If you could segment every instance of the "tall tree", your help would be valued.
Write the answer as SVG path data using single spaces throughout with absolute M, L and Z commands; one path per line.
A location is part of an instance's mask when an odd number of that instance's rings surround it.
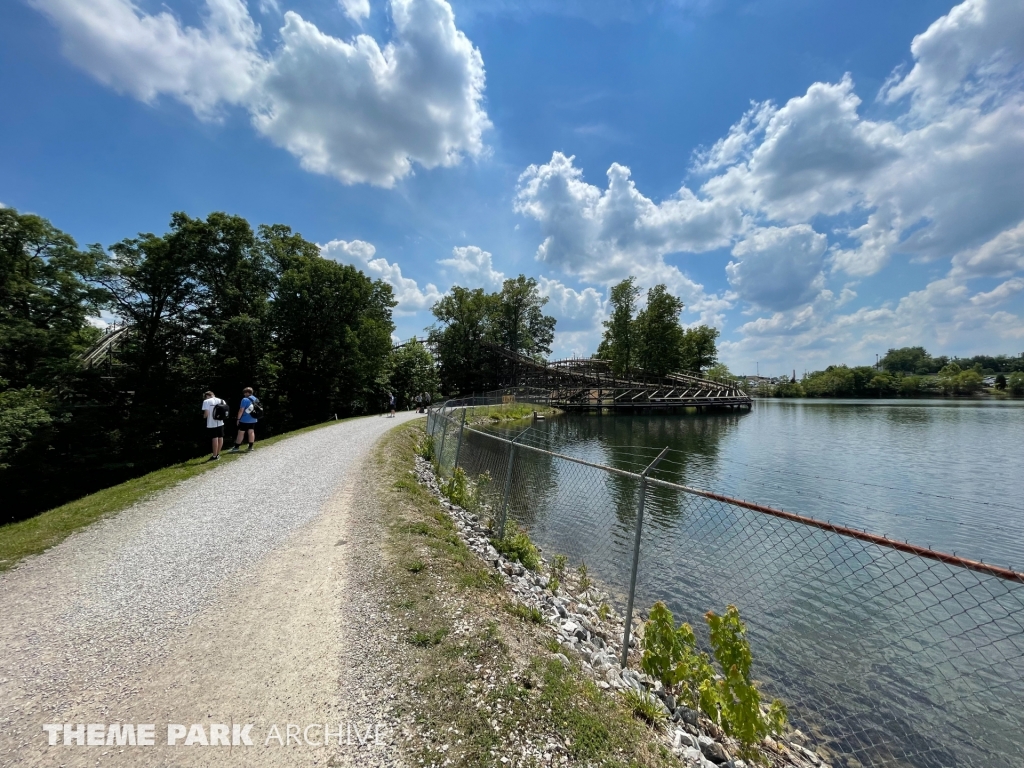
M 550 346 L 554 336 L 555 318 L 543 314 L 543 307 L 548 303 L 548 298 L 540 295 L 536 280 L 520 274 L 517 278 L 505 280 L 501 291 L 493 308 L 492 324 L 495 340 L 507 349 L 539 360 L 551 352 Z
M 609 302 L 611 309 L 609 319 L 603 322 L 605 330 L 598 351 L 598 356 L 609 361 L 615 375 L 629 378 L 636 363 L 637 354 L 636 343 L 636 303 L 642 291 L 635 283 L 635 278 L 631 276 L 609 289 Z
M 412 404 L 416 395 L 426 392 L 433 397 L 439 392 L 439 381 L 433 357 L 426 347 L 415 340 L 393 350 L 389 362 L 386 386 L 394 394 L 398 408 L 406 408 Z
M 442 393 L 449 395 L 483 391 L 497 386 L 494 354 L 485 347 L 485 342 L 496 341 L 490 324 L 498 301 L 497 294 L 487 294 L 481 289 L 471 289 L 455 286 L 434 305 L 431 310 L 437 322 L 429 331 L 429 339 L 439 357 L 439 373 Z
M 13 208 L 0 208 L 0 378 L 6 379 L 8 387 L 19 388 L 27 385 L 50 386 L 59 370 L 66 369 L 71 357 L 94 341 L 97 333 L 87 322 L 87 316 L 97 316 L 106 296 L 91 281 L 103 256 L 98 250 L 80 251 L 72 237 L 52 226 L 50 222 L 38 216 L 19 213 Z
M 319 257 L 296 259 L 281 276 L 272 310 L 272 321 L 276 345 L 275 355 L 280 369 L 277 406 L 294 424 L 311 423 L 328 418 L 335 413 L 349 413 L 371 410 L 384 393 L 377 391 L 377 382 L 382 379 L 391 346 L 390 335 L 394 328 L 391 315 L 395 303 L 390 286 L 380 281 L 372 281 L 352 266 L 339 264 Z
M 649 375 L 662 376 L 668 373 L 680 370 L 684 333 L 679 317 L 684 305 L 681 299 L 669 293 L 664 283 L 650 288 L 647 295 L 647 305 L 639 314 L 636 321 L 637 355 L 639 366 Z
M 680 353 L 680 364 L 682 370 L 693 371 L 698 373 L 711 368 L 717 363 L 717 350 L 716 341 L 719 335 L 719 329 L 705 325 L 695 327 L 684 330 Z

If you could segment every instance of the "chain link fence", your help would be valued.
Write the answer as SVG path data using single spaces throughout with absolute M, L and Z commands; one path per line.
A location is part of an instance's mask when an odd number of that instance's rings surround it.
M 466 426 L 467 413 L 532 400 L 529 391 L 450 401 L 427 415 L 440 477 L 452 477 L 456 466 L 466 474 L 477 504 L 499 533 L 513 523 L 526 531 L 548 557 L 564 553 L 572 567 L 583 565 L 624 615 L 642 613 L 659 599 L 692 625 L 704 650 L 709 649 L 703 614 L 736 604 L 745 622 L 762 691 L 787 703 L 792 724 L 805 732 L 835 767 L 888 766 L 1015 768 L 1024 765 L 1024 575 L 671 482 L 671 457 L 665 457 L 665 471 L 650 470 L 658 452 L 637 448 L 634 471 L 600 465 L 540 448 L 521 427 L 505 436 Z

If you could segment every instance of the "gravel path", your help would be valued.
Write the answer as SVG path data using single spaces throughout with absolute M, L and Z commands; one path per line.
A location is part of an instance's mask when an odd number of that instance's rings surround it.
M 380 604 L 368 575 L 378 554 L 379 532 L 363 467 L 370 447 L 389 428 L 416 415 L 400 414 L 396 420 L 370 417 L 316 430 L 256 451 L 159 494 L 112 518 L 98 523 L 0 577 L 0 765 L 394 765 L 397 728 L 386 720 L 387 674 L 373 654 Z M 155 724 L 155 746 L 78 746 L 48 745 L 44 723 L 101 724 Z M 252 746 L 167 747 L 168 724 L 201 725 L 204 738 L 212 739 L 213 724 L 248 725 Z M 315 746 L 326 723 L 345 732 L 341 745 Z M 359 746 L 359 738 L 375 725 L 380 727 L 377 746 Z M 290 743 L 279 744 L 272 727 L 288 742 L 288 723 L 298 727 Z

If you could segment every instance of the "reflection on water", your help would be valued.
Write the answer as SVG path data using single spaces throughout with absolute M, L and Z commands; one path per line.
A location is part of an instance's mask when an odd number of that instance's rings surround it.
M 598 463 L 639 471 L 665 446 L 674 449 L 655 476 L 863 529 L 1001 565 L 1024 565 L 1024 402 L 934 401 L 759 400 L 750 414 L 698 414 L 638 416 L 565 416 L 537 423 L 527 438 L 532 442 Z
M 835 750 L 836 765 L 1021 766 L 1024 757 L 1024 587 L 687 494 L 653 486 L 648 494 L 637 605 L 662 599 L 701 633 L 703 612 L 736 603 L 744 616 L 765 690 L 786 700 L 795 722 Z M 590 461 L 637 472 L 665 445 L 673 449 L 656 476 L 991 561 L 1024 564 L 1021 530 L 1024 492 L 1024 408 L 1017 404 L 759 401 L 750 415 L 565 416 L 536 425 L 526 440 Z M 620 600 L 627 589 L 638 487 L 636 481 L 525 451 L 517 463 L 517 494 L 511 510 L 548 552 L 562 551 L 584 560 Z

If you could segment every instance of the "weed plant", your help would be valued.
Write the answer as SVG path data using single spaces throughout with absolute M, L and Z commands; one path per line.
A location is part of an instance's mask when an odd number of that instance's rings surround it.
M 754 746 L 772 733 L 779 733 L 786 725 L 787 715 L 784 703 L 773 699 L 766 712 L 762 712 L 760 694 L 751 678 L 752 656 L 738 609 L 730 604 L 723 617 L 709 611 L 704 617 L 710 631 L 710 644 L 722 675 L 718 675 L 709 655 L 697 650 L 695 635 L 690 625 L 685 623 L 677 627 L 671 612 L 661 601 L 652 607 L 640 647 L 643 653 L 641 667 L 646 673 L 659 680 L 667 690 L 675 692 L 692 707 L 700 709 L 728 735 L 740 742 L 740 754 L 747 759 L 762 759 Z

